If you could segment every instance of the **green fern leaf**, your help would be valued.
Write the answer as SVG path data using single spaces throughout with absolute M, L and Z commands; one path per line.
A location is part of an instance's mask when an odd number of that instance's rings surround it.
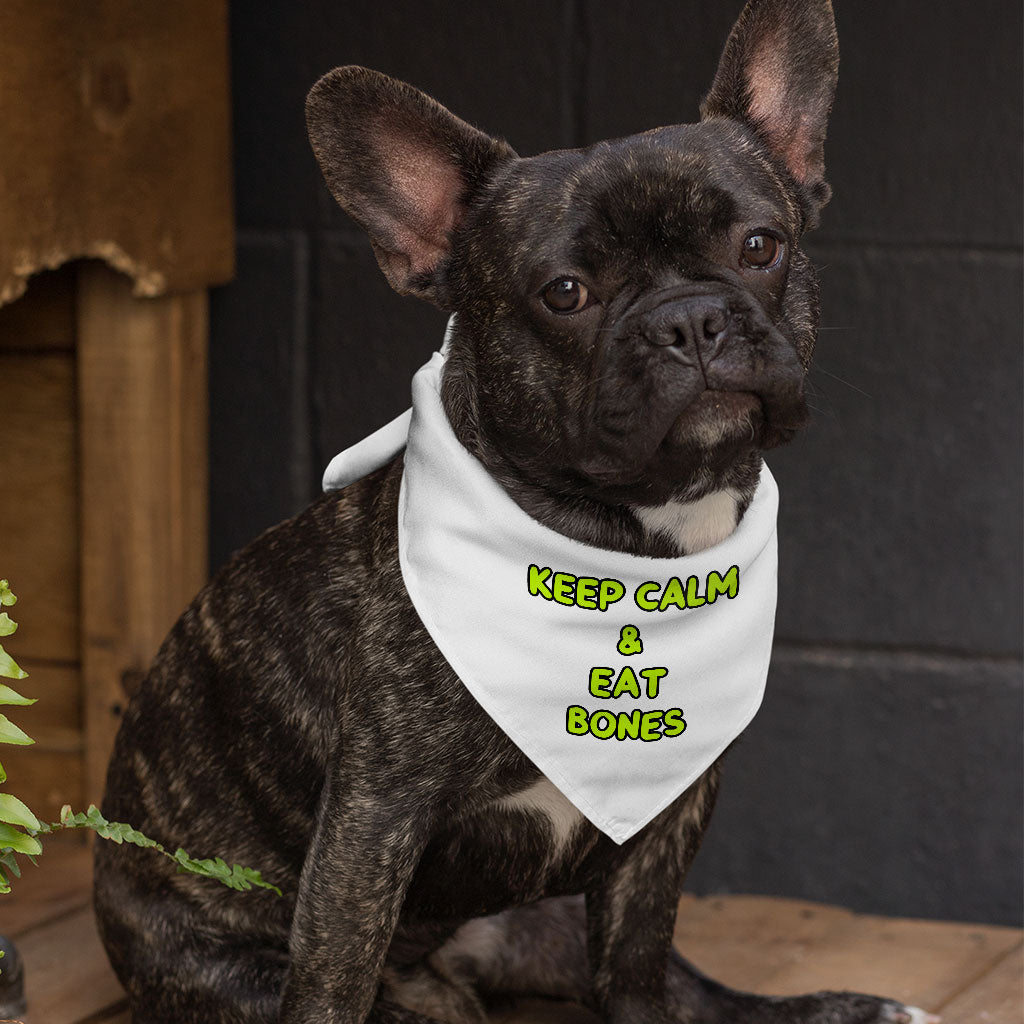
M 10 794 L 0 794 L 0 822 L 6 822 L 24 827 L 31 830 L 38 830 L 40 823 L 34 814 L 22 801 Z
M 17 878 L 21 878 L 21 869 L 13 852 L 8 851 L 0 856 L 0 866 L 5 870 L 10 872 L 10 874 Z
M 17 623 L 9 617 L 6 612 L 0 612 L 0 636 L 8 636 L 13 634 L 17 629 Z
M 29 745 L 36 742 L 5 716 L 0 713 L 0 742 L 18 745 Z
M 10 825 L 0 823 L 0 850 L 8 848 L 17 852 L 36 855 L 42 852 L 42 847 L 37 839 L 24 833 Z
M 230 888 L 240 891 L 247 891 L 255 887 L 262 888 L 275 892 L 278 896 L 282 895 L 281 890 L 276 886 L 264 880 L 259 871 L 239 865 L 229 865 L 220 857 L 208 859 L 196 859 L 189 857 L 185 850 L 179 848 L 172 857 L 177 862 L 179 873 L 192 873 L 217 880 Z
M 0 684 L 0 705 L 9 705 L 28 706 L 36 703 L 37 699 L 33 699 L 27 698 L 18 693 L 10 687 L 4 684 Z
M 0 676 L 13 679 L 21 679 L 26 677 L 27 673 L 19 667 L 15 661 L 4 649 L 0 644 Z

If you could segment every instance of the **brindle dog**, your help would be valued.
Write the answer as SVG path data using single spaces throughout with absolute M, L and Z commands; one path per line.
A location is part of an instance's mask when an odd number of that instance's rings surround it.
M 734 992 L 706 978 L 669 952 L 678 897 L 712 811 L 721 768 L 719 762 L 636 836 L 619 847 L 582 818 L 483 712 L 436 649 L 406 595 L 396 555 L 401 458 L 259 537 L 205 587 L 174 627 L 123 720 L 110 768 L 104 814 L 131 822 L 162 842 L 256 866 L 285 892 L 240 895 L 175 870 L 143 850 L 97 843 L 96 904 L 102 936 L 138 1024 L 412 1024 L 481 1022 L 493 994 L 528 993 L 576 999 L 609 1024 L 876 1024 L 925 1020 L 923 1012 L 872 996 L 835 992 L 775 999 Z M 729 535 L 748 506 L 764 450 L 788 440 L 805 420 L 804 385 L 818 322 L 816 276 L 797 244 L 831 194 L 823 176 L 823 144 L 837 76 L 838 52 L 829 0 L 750 0 L 730 36 L 698 123 L 666 127 L 580 149 L 519 158 L 505 142 L 475 130 L 414 88 L 360 67 L 337 68 L 315 84 L 306 106 L 310 136 L 329 186 L 343 208 L 365 228 L 390 284 L 458 313 L 442 385 L 443 406 L 458 437 L 525 511 L 552 529 L 591 545 L 658 557 L 696 551 Z

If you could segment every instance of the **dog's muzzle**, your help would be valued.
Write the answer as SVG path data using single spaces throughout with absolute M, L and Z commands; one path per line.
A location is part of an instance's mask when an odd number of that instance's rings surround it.
M 705 368 L 742 328 L 738 317 L 730 313 L 725 301 L 720 297 L 708 295 L 697 295 L 666 302 L 655 308 L 640 322 L 640 334 L 651 345 L 665 349 L 683 362 L 688 362 L 700 367 L 706 381 Z

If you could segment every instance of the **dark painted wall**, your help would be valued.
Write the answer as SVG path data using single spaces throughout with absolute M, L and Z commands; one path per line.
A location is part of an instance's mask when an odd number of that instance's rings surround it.
M 780 601 L 776 654 L 765 707 L 729 761 L 724 795 L 691 879 L 696 890 L 768 892 L 834 901 L 868 911 L 1002 922 L 1021 920 L 1021 209 L 1021 5 L 1002 0 L 937 5 L 929 0 L 861 0 L 838 5 L 842 69 L 826 157 L 836 196 L 807 246 L 822 274 L 824 314 L 813 386 L 814 423 L 797 442 L 769 459 L 782 488 Z M 237 281 L 214 294 L 212 313 L 212 556 L 215 565 L 263 528 L 307 503 L 330 456 L 407 407 L 409 377 L 441 340 L 442 314 L 389 291 L 362 236 L 335 207 L 321 181 L 303 132 L 303 96 L 319 74 L 339 63 L 363 63 L 413 82 L 475 124 L 504 136 L 524 154 L 693 119 L 740 1 L 667 5 L 661 0 L 481 4 L 234 0 L 232 26 L 239 259 Z

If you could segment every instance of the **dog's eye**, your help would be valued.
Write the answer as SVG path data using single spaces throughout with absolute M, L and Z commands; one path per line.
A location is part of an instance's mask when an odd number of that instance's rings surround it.
M 566 314 L 579 312 L 591 303 L 588 290 L 578 279 L 565 277 L 556 279 L 547 285 L 541 294 L 545 305 L 554 312 Z
M 741 255 L 741 261 L 748 266 L 763 269 L 772 268 L 780 262 L 783 246 L 781 242 L 772 235 L 762 232 L 750 232 L 744 239 Z

